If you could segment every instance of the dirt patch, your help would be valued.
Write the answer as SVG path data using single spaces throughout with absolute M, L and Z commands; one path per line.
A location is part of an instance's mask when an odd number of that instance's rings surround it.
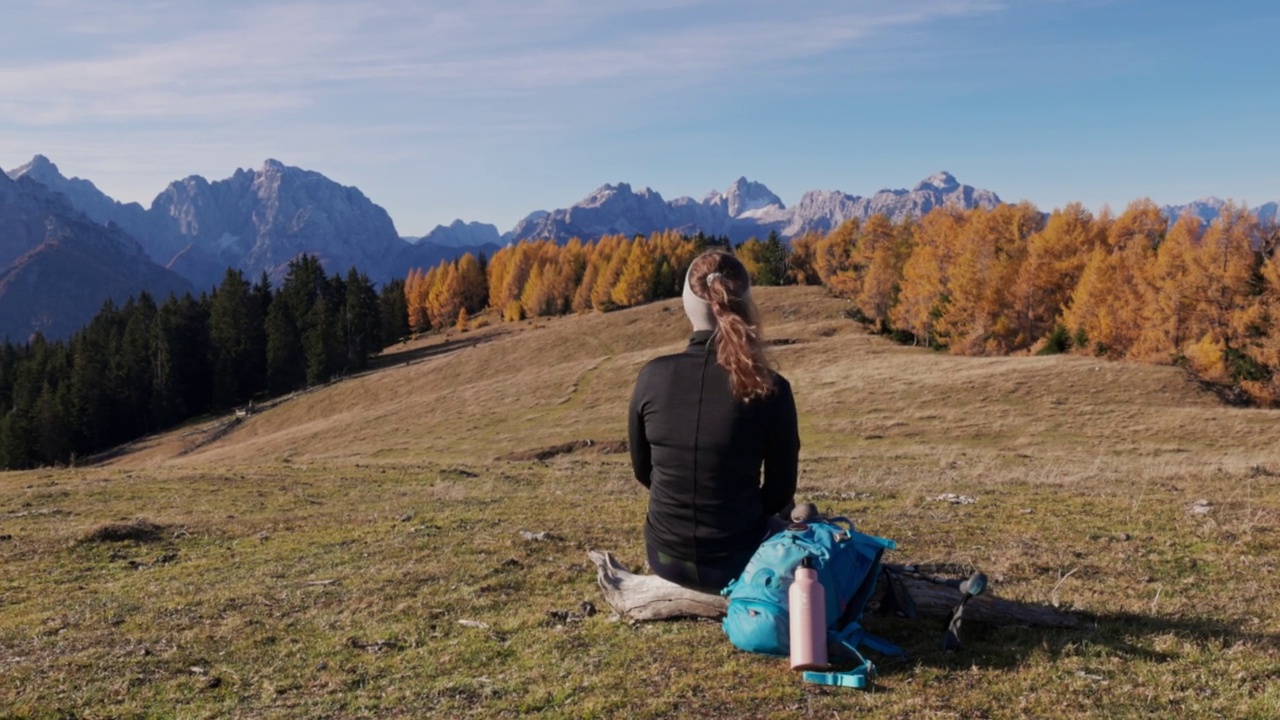
M 139 519 L 126 523 L 112 523 L 100 526 L 91 530 L 80 539 L 81 543 L 134 541 L 137 542 L 154 542 L 162 539 L 167 528 L 163 526 L 144 519 Z
M 557 456 L 587 450 L 593 451 L 599 454 L 612 454 L 628 452 L 627 440 L 598 441 L 586 439 L 567 442 L 538 449 L 512 452 L 498 457 L 499 460 L 510 461 L 544 461 Z

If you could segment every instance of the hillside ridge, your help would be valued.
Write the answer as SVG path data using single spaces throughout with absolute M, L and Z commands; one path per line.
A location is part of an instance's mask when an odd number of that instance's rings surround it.
M 651 358 L 682 349 L 689 333 L 678 298 L 615 312 L 500 324 L 462 333 L 433 334 L 386 350 L 374 371 L 299 393 L 245 420 L 213 441 L 192 449 L 204 435 L 218 431 L 231 417 L 207 419 L 124 447 L 105 464 L 122 467 L 187 466 L 237 467 L 266 463 L 344 465 L 485 459 L 582 440 L 617 441 L 625 438 L 625 408 L 636 373 Z M 994 443 L 1020 447 L 1030 435 L 1061 437 L 1060 453 L 1111 442 L 1109 427 L 1149 425 L 1153 432 L 1169 432 L 1171 445 L 1188 429 L 1156 430 L 1172 410 L 1198 417 L 1280 417 L 1280 412 L 1225 408 L 1177 368 L 1112 362 L 1077 356 L 959 357 L 901 345 L 871 334 L 844 315 L 846 303 L 812 287 L 757 288 L 773 359 L 795 388 L 806 454 L 855 452 L 863 443 L 897 443 L 907 452 L 923 452 L 912 438 L 942 433 L 956 447 Z M 987 419 L 975 419 L 974 413 L 1008 416 L 993 436 Z

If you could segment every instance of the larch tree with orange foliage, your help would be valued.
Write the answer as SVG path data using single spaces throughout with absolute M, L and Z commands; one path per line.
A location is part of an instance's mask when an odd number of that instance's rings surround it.
M 823 237 L 820 233 L 808 232 L 791 239 L 787 274 L 788 284 L 805 285 L 817 285 L 822 283 L 821 279 L 816 269 L 816 247 Z
M 939 208 L 927 214 L 918 225 L 912 250 L 904 266 L 897 304 L 890 310 L 890 320 L 894 328 L 910 333 L 917 343 L 933 346 L 939 340 L 935 335 L 937 321 L 943 314 L 949 301 L 948 290 L 949 279 L 948 270 L 952 264 L 967 215 L 962 211 L 952 208 Z
M 1259 263 L 1255 276 L 1255 290 L 1247 304 L 1233 319 L 1233 333 L 1242 356 L 1243 373 L 1239 380 L 1240 387 L 1251 399 L 1261 404 L 1275 406 L 1280 405 L 1280 257 L 1277 257 L 1275 240 L 1280 238 L 1280 233 L 1272 232 L 1270 242 L 1265 241 L 1257 254 Z
M 645 241 L 638 239 L 633 242 L 632 249 L 628 255 L 626 264 L 611 293 L 611 301 L 619 307 L 630 307 L 651 301 L 656 269 L 656 265 Z
M 1142 289 L 1144 293 L 1142 312 L 1143 318 L 1137 339 L 1128 354 L 1130 358 L 1145 362 L 1166 363 L 1171 362 L 1181 354 L 1189 339 L 1199 339 L 1190 323 L 1197 296 L 1203 295 L 1206 289 L 1201 286 L 1208 278 L 1195 268 L 1195 257 L 1201 244 L 1202 230 L 1200 220 L 1192 214 L 1183 214 L 1173 225 L 1159 247 Z
M 612 297 L 613 290 L 622 274 L 626 266 L 629 257 L 635 242 L 619 237 L 617 242 L 608 258 L 608 263 L 602 269 L 593 286 L 590 297 L 593 308 L 600 311 L 608 311 L 615 307 Z
M 872 216 L 863 224 L 855 252 L 855 266 L 859 268 L 861 277 L 857 279 L 853 300 L 860 313 L 883 333 L 889 330 L 889 313 L 897 298 L 904 264 L 911 250 L 911 226 L 908 222 L 896 227 L 886 215 L 877 214 Z
M 596 259 L 598 255 L 598 245 L 591 245 L 586 254 L 586 263 L 582 278 L 574 292 L 570 307 L 573 312 L 581 314 L 592 310 L 591 293 L 598 278 L 600 266 Z
M 459 312 L 462 308 L 462 289 L 457 264 L 442 261 L 436 269 L 436 274 L 428 298 L 428 313 L 433 327 L 444 328 L 455 324 Z
M 410 270 L 405 281 L 404 291 L 408 316 L 408 323 L 411 332 L 416 333 L 426 332 L 430 326 L 426 308 L 426 297 L 429 290 L 426 285 L 422 270 L 415 268 Z
M 1126 357 L 1141 334 L 1145 299 L 1151 291 L 1147 288 L 1157 249 L 1165 237 L 1168 225 L 1158 206 L 1147 198 L 1130 204 L 1126 211 L 1110 223 L 1104 248 L 1090 257 L 1063 317 L 1077 344 L 1084 343 L 1083 351 L 1116 359 Z
M 946 290 L 949 299 L 939 315 L 934 330 L 938 339 L 955 353 L 972 355 L 1006 354 L 1016 349 L 1017 325 L 1011 309 L 1010 293 L 1026 255 L 1028 238 L 1041 227 L 1041 214 L 1027 202 L 1016 205 L 1000 205 L 990 210 L 978 208 L 968 211 L 949 269 Z
M 1064 309 L 1094 248 L 1102 246 L 1106 227 L 1078 202 L 1052 212 L 1043 229 L 1027 239 L 1027 254 L 1010 293 L 1011 311 L 1018 329 L 1015 346 L 1032 347 L 1051 335 L 1059 323 Z
M 817 243 L 814 249 L 814 267 L 822 284 L 836 296 L 851 299 L 855 297 L 860 289 L 862 268 L 857 265 L 858 245 L 862 222 L 857 218 L 852 218 L 840 224 Z
M 470 316 L 483 310 L 487 303 L 489 298 L 487 278 L 485 270 L 478 259 L 470 253 L 465 253 L 457 262 L 458 282 L 461 295 L 461 304 Z

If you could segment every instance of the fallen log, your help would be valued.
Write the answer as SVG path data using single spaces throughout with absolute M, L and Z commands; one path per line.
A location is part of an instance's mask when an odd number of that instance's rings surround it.
M 714 618 L 723 617 L 727 608 L 727 599 L 718 595 L 703 593 L 677 585 L 655 575 L 640 575 L 631 573 L 608 552 L 589 550 L 588 555 L 597 568 L 597 580 L 609 605 L 621 618 L 633 621 L 647 621 L 691 617 Z
M 639 575 L 630 572 L 607 551 L 588 550 L 588 556 L 597 568 L 597 580 L 607 603 L 621 618 L 632 621 L 648 621 L 682 618 L 721 618 L 728 607 L 726 598 L 685 588 L 653 575 Z M 999 598 L 988 593 L 971 599 L 966 606 L 965 621 L 977 621 L 996 626 L 1024 626 L 1070 628 L 1085 628 L 1092 625 L 1087 619 L 1045 606 L 1025 604 Z M 911 595 L 918 617 L 948 618 L 960 600 L 962 593 L 957 589 L 914 574 L 898 573 L 896 578 Z M 878 596 L 871 604 L 879 604 Z

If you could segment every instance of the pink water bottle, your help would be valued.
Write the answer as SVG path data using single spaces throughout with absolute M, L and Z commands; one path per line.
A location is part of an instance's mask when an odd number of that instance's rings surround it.
M 805 557 L 795 572 L 795 578 L 788 591 L 790 627 L 790 667 L 797 670 L 826 668 L 828 666 L 825 597 L 824 588 L 818 580 L 817 572 L 812 566 L 810 558 Z

